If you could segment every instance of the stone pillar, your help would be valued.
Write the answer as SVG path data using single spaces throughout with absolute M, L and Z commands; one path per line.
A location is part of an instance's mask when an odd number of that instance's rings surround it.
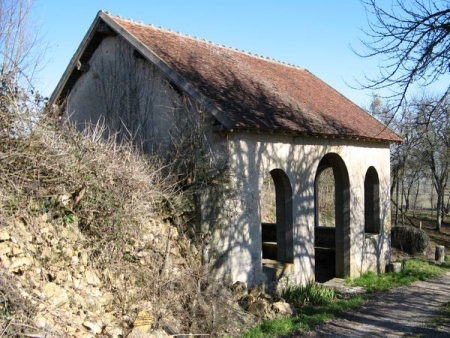
M 445 246 L 439 245 L 437 245 L 435 249 L 435 260 L 438 262 L 444 262 L 445 258 Z
M 387 272 L 400 273 L 402 270 L 402 262 L 391 262 L 393 263 L 389 263 L 386 268 Z

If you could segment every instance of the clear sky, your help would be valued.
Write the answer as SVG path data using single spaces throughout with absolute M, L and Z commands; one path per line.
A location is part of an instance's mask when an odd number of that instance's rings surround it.
M 372 92 L 352 89 L 349 85 L 356 86 L 356 79 L 363 80 L 365 74 L 374 74 L 377 70 L 378 59 L 362 59 L 355 55 L 350 46 L 358 49 L 363 48 L 358 39 L 365 37 L 360 29 L 367 26 L 367 19 L 365 10 L 359 0 L 108 0 L 34 0 L 33 15 L 44 41 L 48 43 L 44 67 L 41 73 L 38 88 L 44 95 L 49 96 L 52 92 L 99 10 L 104 10 L 116 15 L 170 29 L 232 47 L 237 48 L 300 66 L 307 69 L 350 99 L 362 107 L 368 107 Z M 380 0 L 381 4 L 391 5 L 391 0 Z

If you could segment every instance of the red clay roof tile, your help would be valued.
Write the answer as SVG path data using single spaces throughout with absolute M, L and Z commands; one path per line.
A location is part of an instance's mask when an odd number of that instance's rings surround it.
M 106 14 L 112 20 L 141 43 L 206 97 L 212 100 L 217 108 L 226 113 L 234 128 L 268 130 L 279 130 L 288 132 L 362 138 L 391 142 L 400 142 L 401 138 L 362 109 L 305 69 L 292 66 L 183 35 Z

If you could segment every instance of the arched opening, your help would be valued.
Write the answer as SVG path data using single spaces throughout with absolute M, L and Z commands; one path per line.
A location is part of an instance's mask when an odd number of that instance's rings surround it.
M 282 169 L 275 169 L 270 172 L 271 177 L 264 181 L 261 197 L 262 254 L 263 258 L 275 260 L 284 263 L 289 263 L 293 261 L 293 246 L 292 201 L 292 190 L 289 179 Z
M 319 172 L 316 180 L 317 188 L 317 193 L 318 227 L 335 227 L 335 181 L 334 176 L 333 169 L 330 165 L 330 167 L 325 167 Z
M 315 275 L 316 281 L 321 282 L 337 277 L 342 278 L 349 276 L 350 272 L 350 200 L 348 171 L 341 157 L 333 152 L 323 157 L 318 166 L 315 179 Z
M 380 234 L 380 208 L 379 185 L 379 178 L 377 172 L 375 168 L 371 166 L 367 171 L 365 176 L 364 185 L 364 214 L 365 226 L 364 224 L 365 233 L 372 234 Z

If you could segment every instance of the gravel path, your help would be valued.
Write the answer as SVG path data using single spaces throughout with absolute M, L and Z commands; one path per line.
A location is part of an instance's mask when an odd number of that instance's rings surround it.
M 376 294 L 361 308 L 346 313 L 343 317 L 332 320 L 321 326 L 317 330 L 301 334 L 295 337 L 412 337 L 450 337 L 450 318 L 446 319 L 444 324 L 439 327 L 433 327 L 428 325 L 439 312 L 441 306 L 450 301 L 450 272 L 443 276 L 432 280 L 416 282 L 408 286 L 396 288 L 388 292 Z

